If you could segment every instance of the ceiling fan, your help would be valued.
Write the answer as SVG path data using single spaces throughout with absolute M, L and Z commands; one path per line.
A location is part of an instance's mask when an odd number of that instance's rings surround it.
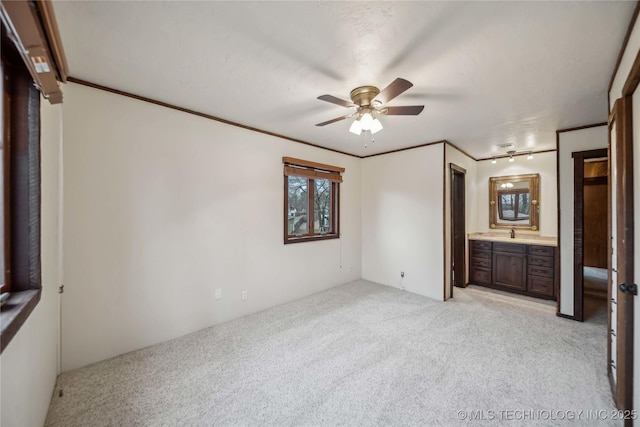
M 393 106 L 385 107 L 384 105 L 413 86 L 411 82 L 401 78 L 396 78 L 394 81 L 381 91 L 375 86 L 363 86 L 353 89 L 350 94 L 352 102 L 347 101 L 330 95 L 322 95 L 317 98 L 321 100 L 349 108 L 355 110 L 350 114 L 320 123 L 315 126 L 323 126 L 356 116 L 356 118 L 350 128 L 350 132 L 360 135 L 362 131 L 369 131 L 373 134 L 382 129 L 382 125 L 376 117 L 382 115 L 419 115 L 423 110 L 425 106 Z

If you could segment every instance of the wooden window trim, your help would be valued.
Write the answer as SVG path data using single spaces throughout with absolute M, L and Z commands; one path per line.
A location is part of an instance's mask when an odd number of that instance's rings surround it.
M 305 168 L 296 167 L 285 165 L 284 172 L 284 176 L 300 176 L 305 177 L 311 179 L 324 179 L 328 180 L 332 182 L 342 182 L 341 175 L 334 173 L 329 173 L 321 171 Z
M 333 166 L 325 164 L 310 161 L 289 157 L 283 157 L 283 163 L 286 165 L 291 165 L 305 168 L 322 170 L 336 173 L 340 174 L 345 172 L 345 168 Z
M 284 244 L 314 241 L 336 239 L 340 238 L 340 183 L 342 183 L 342 178 L 341 173 L 345 171 L 344 168 L 288 157 L 283 157 L 284 169 L 284 208 L 283 213 L 284 221 L 283 226 Z M 308 179 L 307 224 L 307 233 L 303 235 L 289 235 L 288 230 L 288 192 L 289 176 L 298 176 Z M 330 208 L 331 216 L 331 228 L 327 233 L 316 234 L 313 227 L 315 220 L 314 216 L 315 212 L 315 179 L 324 179 L 330 182 L 331 190 Z
M 3 28 L 12 33 L 13 42 L 17 45 L 18 54 L 43 96 L 53 104 L 62 103 L 62 92 L 58 81 L 65 82 L 68 74 L 68 67 L 57 24 L 53 7 L 50 1 L 39 0 L 34 2 L 22 1 L 4 1 L 0 13 L 3 23 Z M 35 62 L 37 57 L 38 63 L 46 63 L 49 68 L 36 69 Z
M 9 108 L 8 123 L 3 122 L 3 145 L 10 147 L 3 155 L 3 161 L 10 166 L 5 169 L 4 196 L 5 204 L 4 209 L 5 227 L 5 279 L 11 294 L 0 310 L 0 353 L 6 348 L 40 300 L 41 292 L 40 227 L 40 94 L 19 55 L 3 28 L 2 35 L 2 66 L 3 108 Z

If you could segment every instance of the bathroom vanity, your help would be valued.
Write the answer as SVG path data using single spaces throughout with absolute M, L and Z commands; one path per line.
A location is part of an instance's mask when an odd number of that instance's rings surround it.
M 469 234 L 469 283 L 541 298 L 556 300 L 558 293 L 559 269 L 556 237 L 539 236 L 540 224 L 539 214 L 540 208 L 540 174 L 528 174 L 496 177 L 489 178 L 489 232 L 475 233 Z
M 546 299 L 557 299 L 557 282 L 558 276 L 556 238 L 552 237 L 530 236 L 511 238 L 509 233 L 475 233 L 469 234 L 469 283 Z

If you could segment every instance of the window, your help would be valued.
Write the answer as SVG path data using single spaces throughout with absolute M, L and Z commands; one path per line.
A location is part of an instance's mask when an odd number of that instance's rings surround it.
M 2 201 L 2 222 L 0 227 L 3 236 L 2 255 L 2 293 L 11 292 L 10 298 L 2 307 L 0 315 L 0 351 L 3 351 L 39 301 L 41 288 L 40 255 L 40 94 L 16 49 L 10 41 L 3 26 L 0 76 L 2 80 L 2 116 L 3 122 L 1 149 L 2 156 L 1 185 L 3 194 Z
M 342 181 L 341 173 L 345 172 L 343 168 L 287 157 L 283 157 L 284 169 L 284 243 L 291 243 L 316 240 L 339 238 L 339 186 Z

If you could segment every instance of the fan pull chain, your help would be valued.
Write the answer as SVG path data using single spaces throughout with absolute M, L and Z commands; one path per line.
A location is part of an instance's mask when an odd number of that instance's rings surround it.
M 375 139 L 372 134 L 371 141 L 372 144 L 375 143 Z M 365 142 L 364 148 L 366 149 L 368 148 L 368 144 L 366 143 Z

